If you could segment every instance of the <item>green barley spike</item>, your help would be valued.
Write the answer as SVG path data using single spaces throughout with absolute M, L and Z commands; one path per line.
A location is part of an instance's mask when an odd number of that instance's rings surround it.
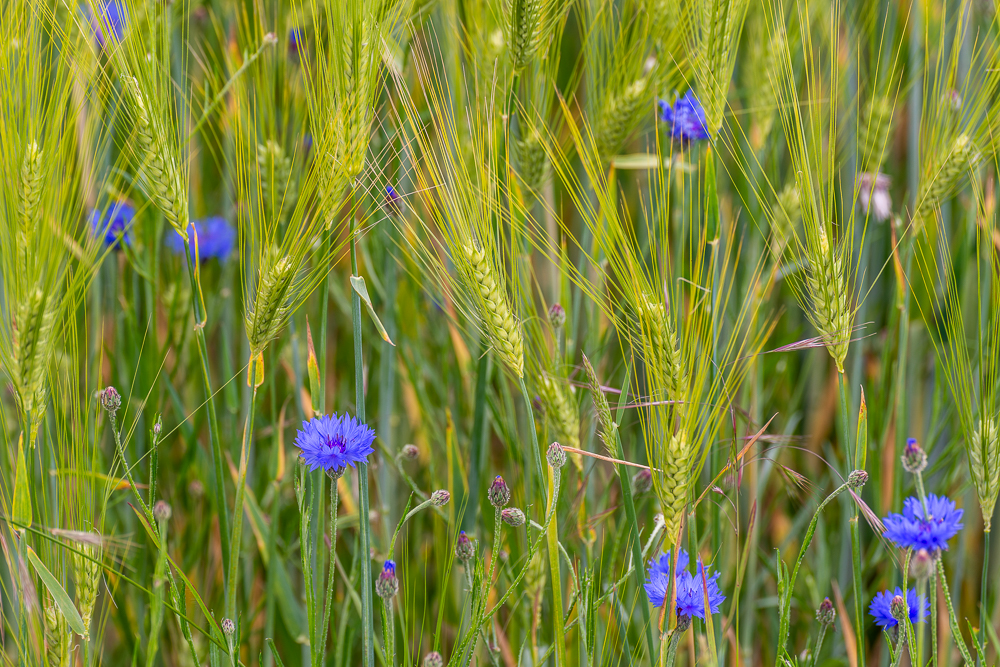
M 56 299 L 45 294 L 42 289 L 36 287 L 18 306 L 15 327 L 13 358 L 15 369 L 13 381 L 23 412 L 37 428 L 36 418 L 44 411 L 46 391 L 46 372 L 51 349 L 56 310 Z
M 817 247 L 808 249 L 811 266 L 807 276 L 807 289 L 813 305 L 810 317 L 821 335 L 824 344 L 835 361 L 839 372 L 843 372 L 843 364 L 848 351 L 851 329 L 851 314 L 848 299 L 849 290 L 845 280 L 842 257 L 830 246 L 826 231 L 820 225 Z
M 44 611 L 44 639 L 46 658 L 49 667 L 69 667 L 70 663 L 72 635 L 65 618 L 59 608 L 51 599 L 47 599 Z
M 466 258 L 471 269 L 471 281 L 479 296 L 482 321 L 495 352 L 519 378 L 523 377 L 524 367 L 523 340 L 520 324 L 514 316 L 506 294 L 499 286 L 495 270 L 488 260 L 484 251 L 468 243 L 465 247 Z
M 927 173 L 927 177 L 921 180 L 917 198 L 917 206 L 913 216 L 915 224 L 920 225 L 939 208 L 946 197 L 952 193 L 962 176 L 978 163 L 980 156 L 978 149 L 968 135 L 963 134 L 956 137 L 946 152 L 933 159 Z
M 637 112 L 641 110 L 649 94 L 649 82 L 646 76 L 638 79 L 628 86 L 619 94 L 611 96 L 601 114 L 597 134 L 597 145 L 600 156 L 614 156 L 621 150 L 630 130 L 634 127 Z
M 246 318 L 246 326 L 252 357 L 263 351 L 267 344 L 276 337 L 287 313 L 287 296 L 295 275 L 292 259 L 287 256 L 277 258 L 277 251 L 273 249 L 266 257 L 252 308 Z
M 90 631 L 90 625 L 100 584 L 101 571 L 98 565 L 93 559 L 97 557 L 97 550 L 89 544 L 77 543 L 77 548 L 80 553 L 72 553 L 74 576 L 76 587 L 76 602 L 86 631 L 85 639 L 89 639 Z
M 984 531 L 989 532 L 991 528 L 991 522 L 1000 489 L 1000 432 L 995 419 L 991 417 L 979 420 L 968 447 L 969 461 L 984 521 Z
M 542 13 L 542 0 L 505 0 L 504 5 L 506 24 L 506 38 L 513 67 L 515 71 L 520 71 L 526 66 L 538 48 L 540 40 L 540 33 Z

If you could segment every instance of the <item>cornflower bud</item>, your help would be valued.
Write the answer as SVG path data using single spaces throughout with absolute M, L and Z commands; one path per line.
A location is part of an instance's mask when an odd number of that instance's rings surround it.
M 510 501 L 511 497 L 511 493 L 509 488 L 501 476 L 497 474 L 488 491 L 488 498 L 493 507 L 498 510 L 504 508 Z
M 557 442 L 553 442 L 549 447 L 547 451 L 546 458 L 550 466 L 556 469 L 560 469 L 565 465 L 567 458 L 565 451 L 561 445 Z
M 926 469 L 928 462 L 928 457 L 915 438 L 909 438 L 906 443 L 901 459 L 903 469 L 912 474 L 917 474 L 922 472 Z
M 433 506 L 442 506 L 448 503 L 450 499 L 450 492 L 442 489 L 433 492 L 430 497 L 430 501 Z
M 523 511 L 514 507 L 509 507 L 502 510 L 501 515 L 501 520 L 508 525 L 515 528 L 524 525 L 526 521 L 526 517 Z
M 566 320 L 566 314 L 564 309 L 559 303 L 555 303 L 549 308 L 548 315 L 551 325 L 557 329 L 564 327 Z
M 376 594 L 386 602 L 398 593 L 399 584 L 395 572 L 395 563 L 391 560 L 386 560 L 376 583 Z
M 416 445 L 410 444 L 406 444 L 401 448 L 400 453 L 401 457 L 406 460 L 411 461 L 416 460 L 419 456 L 419 449 Z
M 828 626 L 834 623 L 836 616 L 836 611 L 833 604 L 827 596 L 822 602 L 816 613 L 816 618 L 820 624 Z
M 465 565 L 475 557 L 475 546 L 465 532 L 466 531 L 461 531 L 458 537 L 455 550 L 456 558 Z

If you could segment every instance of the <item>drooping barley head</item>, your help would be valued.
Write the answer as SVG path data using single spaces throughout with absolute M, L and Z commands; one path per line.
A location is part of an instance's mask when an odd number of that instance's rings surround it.
M 517 377 L 523 377 L 524 367 L 523 337 L 520 325 L 513 313 L 505 290 L 498 279 L 498 273 L 486 256 L 485 251 L 470 243 L 464 246 L 465 258 L 468 264 L 470 274 L 467 278 L 471 284 L 466 286 L 478 293 L 479 316 L 494 351 Z
M 967 447 L 970 467 L 984 521 L 984 531 L 989 532 L 991 528 L 991 521 L 1000 488 L 1000 431 L 993 416 L 979 420 Z

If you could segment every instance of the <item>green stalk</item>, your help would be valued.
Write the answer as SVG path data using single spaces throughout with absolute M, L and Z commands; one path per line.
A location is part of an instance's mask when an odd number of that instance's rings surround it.
M 864 590 L 862 575 L 860 530 L 859 523 L 859 512 L 856 504 L 854 504 L 853 515 L 849 521 L 850 526 L 855 615 L 854 622 L 854 628 L 856 636 L 856 663 L 858 667 L 865 667 L 865 647 L 863 622 L 864 616 L 863 604 Z M 844 373 L 838 373 L 842 430 L 843 436 L 847 447 L 848 459 L 851 460 L 850 417 L 848 411 L 848 407 L 851 403 Z M 853 455 L 853 465 L 855 470 L 863 470 L 866 462 L 866 447 L 862 447 L 859 441 Z
M 224 462 L 221 443 L 219 437 L 219 431 L 215 400 L 208 363 L 208 353 L 204 330 L 207 317 L 196 269 L 191 257 L 190 243 L 186 240 L 184 252 L 192 291 L 192 308 L 195 324 L 194 328 L 200 367 L 205 388 L 208 414 L 208 427 L 214 472 L 213 485 L 213 498 L 218 519 L 223 561 L 223 570 L 227 572 L 231 571 L 229 560 L 230 556 L 230 545 L 228 511 L 225 495 L 224 474 Z M 227 590 L 232 584 L 227 578 L 224 583 Z
M 241 546 L 247 469 L 251 444 L 257 392 L 257 387 L 254 387 L 251 394 L 241 450 L 240 463 L 237 482 L 234 509 L 234 517 L 230 545 L 234 552 L 230 554 L 226 593 L 226 617 L 231 619 L 238 624 L 239 618 L 236 613 L 236 608 L 239 556 Z M 254 366 L 258 363 L 254 360 L 251 364 L 251 370 L 252 376 L 256 374 Z
M 983 559 L 981 579 L 980 604 L 980 628 L 986 628 L 985 624 L 990 622 L 989 615 L 987 608 L 987 592 L 990 543 L 990 530 L 984 531 Z M 986 633 L 984 631 L 983 636 L 983 645 L 978 654 L 979 663 L 976 663 L 981 667 L 981 657 L 985 652 Z
M 718 292 L 721 281 L 721 234 L 717 185 L 715 152 L 709 144 L 705 154 L 706 160 L 705 183 L 705 204 L 706 230 L 711 248 L 711 264 L 712 276 L 711 295 L 712 301 L 711 324 L 711 335 L 712 375 L 714 384 L 718 374 L 718 344 L 720 333 L 721 309 L 718 302 Z M 720 519 L 721 503 L 710 503 L 710 524 L 712 552 L 718 554 L 721 544 L 722 533 Z M 710 475 L 714 475 L 719 468 L 718 446 L 707 442 L 709 450 L 708 466 Z
M 470 530 L 474 527 L 478 510 L 480 478 L 483 457 L 486 444 L 487 421 L 486 416 L 486 389 L 488 384 L 491 367 L 491 360 L 488 350 L 488 346 L 484 342 L 477 366 L 475 395 L 474 418 L 470 441 L 472 446 L 471 459 L 469 473 L 469 493 L 465 512 L 462 523 L 463 529 Z
M 362 639 L 363 663 L 364 667 L 374 667 L 374 626 L 372 598 L 371 548 L 369 496 L 368 465 L 366 461 L 358 463 L 359 491 L 359 523 L 361 543 L 358 557 L 361 559 Z M 366 422 L 363 371 L 361 313 L 360 297 L 357 292 L 352 290 L 351 309 L 354 341 L 355 383 L 356 409 L 357 419 L 362 423 Z M 350 253 L 352 276 L 358 276 L 357 253 L 355 231 L 355 211 L 350 213 Z
M 972 666 L 974 662 L 962 636 L 961 627 L 957 619 L 951 597 L 944 569 L 942 557 L 937 557 L 937 572 L 939 573 L 949 615 L 949 622 L 955 642 L 966 664 Z
M 558 521 L 554 512 L 546 528 L 549 554 L 550 573 L 552 581 L 553 599 L 553 609 L 552 614 L 554 633 L 556 645 L 556 667 L 561 667 L 567 664 L 565 656 L 565 629 L 561 585 L 561 578 L 558 554 Z M 531 401 L 524 379 L 520 377 L 520 384 L 528 417 L 532 448 L 540 481 L 545 478 L 542 467 Z M 550 469 L 548 484 L 550 493 L 549 501 L 554 504 L 556 499 L 550 494 L 555 493 L 555 483 Z
M 665 651 L 660 651 L 663 658 L 661 663 L 662 667 L 673 667 L 676 659 L 677 650 L 682 633 L 675 630 L 670 633 L 668 643 Z M 664 635 L 664 639 L 660 642 L 667 642 L 666 635 Z
M 330 623 L 331 611 L 335 589 L 334 585 L 336 557 L 335 559 L 339 492 L 337 480 L 331 479 L 329 520 L 331 528 L 331 542 L 329 560 L 329 568 L 326 586 L 326 592 L 323 616 L 323 621 L 317 630 L 317 645 L 313 646 L 312 665 L 321 666 L 326 664 L 326 646 L 327 634 Z
M 930 580 L 930 593 L 933 597 L 930 604 L 931 624 L 930 630 L 931 642 L 931 667 L 937 667 L 938 658 L 937 611 L 937 569 L 931 571 Z

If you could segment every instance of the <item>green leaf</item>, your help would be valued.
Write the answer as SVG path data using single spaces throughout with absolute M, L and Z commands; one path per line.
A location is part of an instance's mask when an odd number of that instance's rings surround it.
M 87 633 L 83 620 L 64 588 L 50 571 L 46 567 L 35 553 L 31 547 L 27 547 L 27 557 L 45 586 L 54 599 L 70 627 L 77 634 L 84 637 Z
M 19 438 L 13 503 L 12 512 L 12 519 L 19 527 L 30 528 L 33 522 L 30 492 L 30 480 L 27 471 L 23 442 L 23 432 Z
M 866 465 L 868 441 L 867 414 L 867 407 L 863 387 L 861 393 L 858 421 L 858 430 L 856 444 L 855 465 L 855 469 L 864 470 Z
M 377 329 L 383 340 L 391 345 L 395 346 L 375 312 L 368 293 L 364 278 L 360 276 L 350 276 L 351 286 L 365 304 L 370 314 L 373 319 Z
M 284 667 L 282 660 L 281 660 L 273 640 L 272 638 L 268 638 L 265 640 L 268 645 L 271 651 L 273 657 L 277 666 L 278 667 Z

